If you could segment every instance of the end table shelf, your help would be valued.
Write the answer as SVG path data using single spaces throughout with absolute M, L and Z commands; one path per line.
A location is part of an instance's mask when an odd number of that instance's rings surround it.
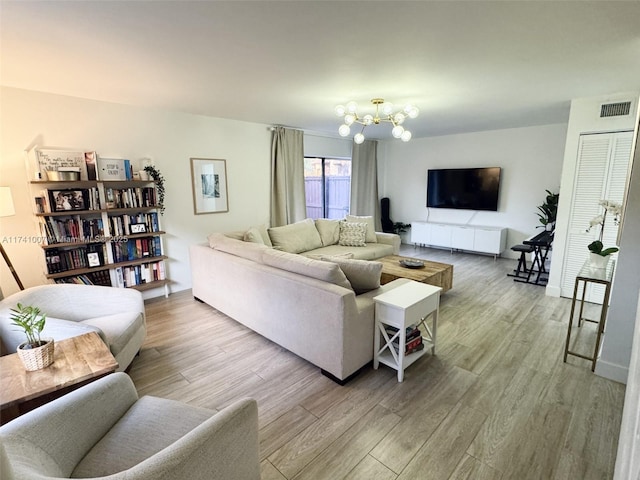
M 404 376 L 404 370 L 424 355 L 429 347 L 435 355 L 439 300 L 442 288 L 413 281 L 409 281 L 374 298 L 375 306 L 374 357 L 373 365 L 376 370 L 380 363 L 398 370 L 398 381 L 402 383 Z M 405 354 L 407 328 L 412 327 L 424 328 L 425 333 L 421 333 L 424 346 L 422 350 L 411 353 Z M 398 331 L 391 336 L 386 330 L 387 325 Z M 432 316 L 432 327 L 428 325 L 427 320 Z M 397 350 L 395 345 L 397 339 Z

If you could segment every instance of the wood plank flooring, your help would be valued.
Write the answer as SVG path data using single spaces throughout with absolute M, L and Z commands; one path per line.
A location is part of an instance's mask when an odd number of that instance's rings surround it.
M 343 388 L 321 375 L 319 369 L 206 305 L 194 301 L 189 290 L 147 302 L 148 337 L 130 372 L 140 393 L 170 398 L 217 410 L 244 396 L 258 399 L 262 480 L 407 480 L 411 479 L 476 480 L 569 480 L 612 479 L 624 397 L 624 386 L 592 374 L 589 361 L 574 357 L 562 361 L 571 300 L 544 296 L 544 287 L 514 282 L 507 274 L 517 261 L 403 245 L 402 255 L 454 264 L 453 289 L 442 295 L 436 356 L 426 355 L 405 371 L 405 381 L 399 384 L 394 371 L 382 365 L 378 371 L 368 368 Z M 575 348 L 593 348 L 595 325 L 585 324 L 575 337 Z

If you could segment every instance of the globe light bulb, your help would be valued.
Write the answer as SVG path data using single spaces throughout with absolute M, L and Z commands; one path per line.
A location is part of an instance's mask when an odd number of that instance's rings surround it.
M 355 116 L 351 114 L 347 114 L 346 116 L 345 114 L 344 120 L 346 125 L 351 125 L 353 124 L 355 120 Z
M 396 125 L 392 130 L 392 134 L 394 138 L 401 138 L 404 132 L 405 131 L 403 127 L 399 125 Z
M 363 134 L 362 133 L 358 133 L 354 135 L 354 142 L 357 144 L 361 144 L 364 142 L 365 138 Z
M 405 121 L 405 117 L 406 118 L 404 114 L 400 112 L 399 112 L 395 114 L 393 118 L 396 124 L 400 125 L 401 124 Z
M 340 117 L 345 115 L 346 109 L 343 105 L 337 105 L 334 110 L 335 110 L 336 115 Z
M 405 130 L 400 137 L 402 141 L 407 142 L 411 139 L 412 135 L 410 131 L 406 130 Z
M 358 107 L 356 102 L 352 101 L 351 101 L 346 104 L 346 109 L 349 113 L 353 113 L 352 114 L 356 112 Z
M 363 117 L 363 123 L 368 126 L 372 124 L 374 119 L 373 120 L 373 116 L 369 114 L 368 114 Z
M 345 137 L 349 135 L 350 133 L 350 128 L 348 125 L 344 124 L 339 127 L 338 132 L 340 136 Z
M 414 118 L 416 118 L 419 114 L 419 109 L 415 107 L 412 106 L 408 113 L 409 117 L 413 119 Z
M 391 114 L 393 110 L 393 104 L 392 104 L 388 102 L 384 102 L 382 105 L 382 112 L 386 115 L 391 115 Z

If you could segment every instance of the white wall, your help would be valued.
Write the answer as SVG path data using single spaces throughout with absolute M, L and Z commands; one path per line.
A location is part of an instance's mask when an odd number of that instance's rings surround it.
M 508 231 L 506 257 L 517 258 L 508 248 L 541 231 L 536 227 L 540 224 L 536 214 L 538 205 L 542 204 L 546 196 L 545 189 L 556 192 L 559 188 L 566 132 L 566 124 L 550 125 L 480 132 L 416 139 L 406 143 L 396 140 L 380 142 L 379 152 L 380 196 L 389 196 L 391 208 L 390 217 L 394 222 L 433 221 L 507 227 Z M 466 210 L 436 209 L 426 207 L 426 177 L 429 168 L 497 167 L 502 169 L 498 212 L 474 212 Z
M 606 132 L 633 130 L 635 126 L 635 115 L 619 117 L 599 118 L 601 103 L 611 103 L 629 100 L 633 100 L 632 111 L 636 111 L 638 103 L 638 92 L 627 92 L 598 97 L 576 99 L 572 101 L 565 145 L 558 213 L 554 243 L 554 253 L 546 293 L 552 296 L 560 297 L 562 268 L 568 232 L 568 227 L 577 163 L 577 158 L 580 135 L 585 133 Z
M 161 222 L 168 235 L 164 237 L 166 253 L 169 257 L 167 269 L 172 282 L 171 291 L 190 288 L 188 245 L 205 241 L 210 232 L 238 229 L 269 221 L 270 135 L 267 125 L 242 122 L 65 97 L 2 87 L 0 101 L 1 120 L 0 185 L 11 187 L 17 216 L 0 219 L 0 239 L 22 281 L 26 287 L 46 283 L 43 251 L 37 244 L 25 242 L 15 243 L 14 238 L 39 234 L 33 211 L 33 203 L 24 162 L 23 150 L 35 142 L 41 146 L 75 148 L 93 150 L 104 156 L 116 156 L 136 161 L 149 156 L 166 179 L 166 212 Z M 229 212 L 195 216 L 193 210 L 190 165 L 190 157 L 226 159 L 228 186 Z M 5 296 L 19 289 L 5 264 L 0 262 L 0 285 Z M 146 296 L 159 296 L 163 291 L 147 292 Z

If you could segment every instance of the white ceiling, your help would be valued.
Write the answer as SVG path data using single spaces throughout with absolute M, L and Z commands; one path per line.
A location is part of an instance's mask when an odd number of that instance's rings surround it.
M 495 2 L 473 1 L 294 1 L 0 1 L 1 85 L 71 96 L 269 124 L 278 124 L 335 134 L 340 120 L 332 113 L 335 105 L 352 99 L 367 107 L 370 99 L 379 96 L 398 104 L 411 103 L 420 108 L 420 117 L 405 124 L 416 137 L 532 125 L 567 122 L 570 99 L 640 90 L 640 1 L 499 1 Z M 389 127 L 370 127 L 368 136 L 387 137 Z

